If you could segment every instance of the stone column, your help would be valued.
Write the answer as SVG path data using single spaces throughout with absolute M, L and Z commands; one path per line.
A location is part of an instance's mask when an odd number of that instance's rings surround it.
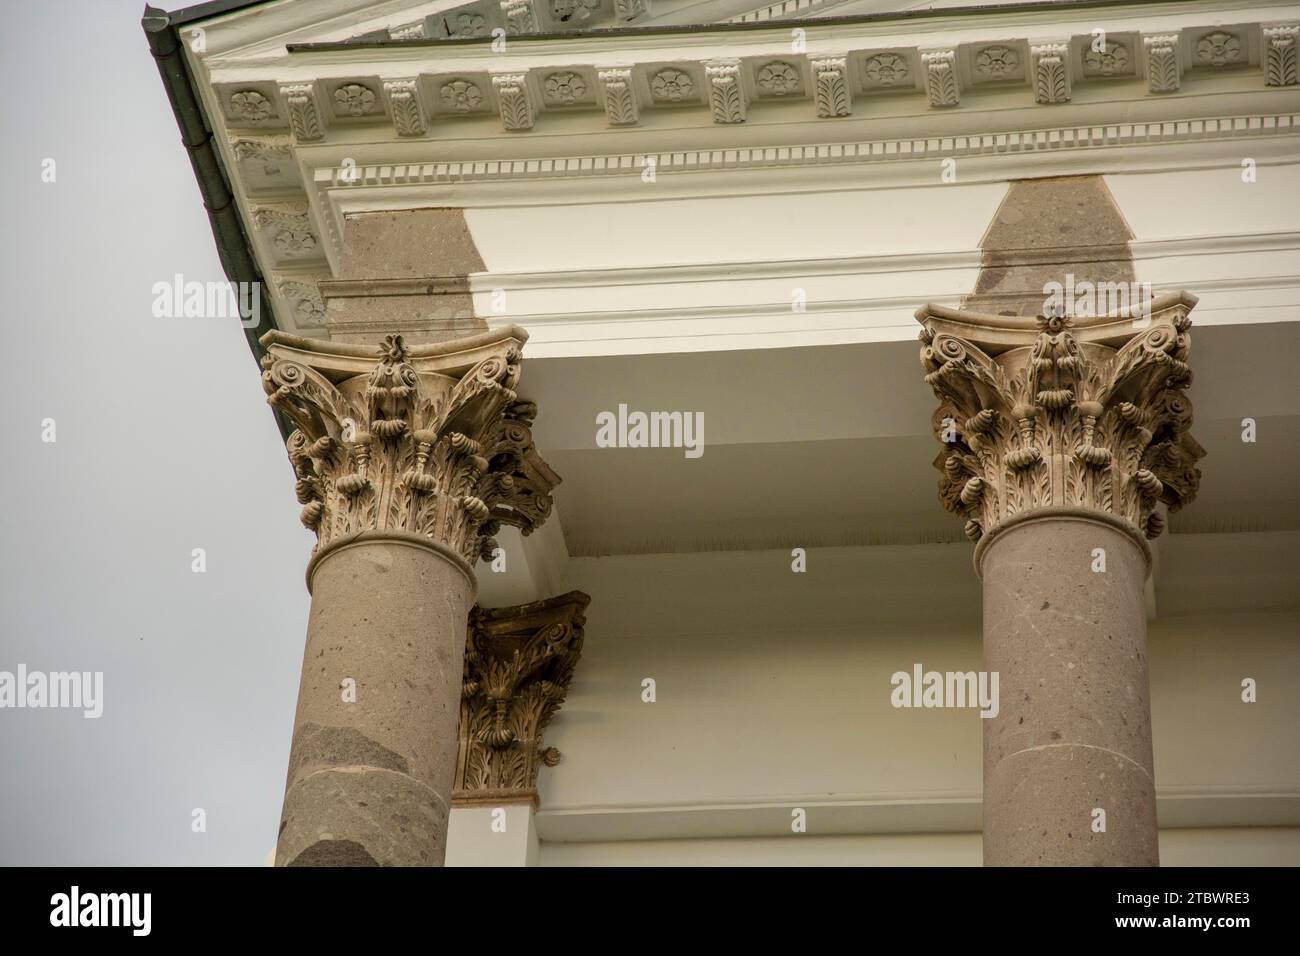
M 1176 510 L 1195 496 L 1200 474 L 1195 465 L 1204 452 L 1190 435 L 1191 407 L 1183 391 L 1192 378 L 1187 361 L 1193 297 L 1180 293 L 1159 298 L 1146 309 L 1097 317 L 1016 317 L 925 306 L 918 313 L 926 380 L 940 400 L 933 427 L 945 447 L 937 459 L 943 505 L 966 520 L 966 535 L 976 542 L 974 566 L 983 579 L 985 668 L 1000 673 L 1000 711 L 984 725 L 984 861 L 986 865 L 1159 865 L 1148 686 L 1144 589 L 1152 560 L 1149 543 L 1165 526 L 1161 506 Z
M 538 805 L 537 776 L 541 765 L 556 766 L 561 758 L 558 749 L 543 745 L 543 732 L 563 702 L 582 649 L 588 595 L 577 591 L 520 606 L 491 609 L 475 607 L 470 617 L 466 646 L 453 803 L 456 826 L 448 856 L 449 865 L 475 866 L 536 864 L 537 836 L 533 818 Z
M 535 452 L 529 427 L 537 409 L 516 396 L 524 331 L 510 327 L 468 338 L 407 348 L 400 336 L 389 336 L 379 348 L 327 342 L 272 332 L 264 336 L 263 384 L 270 402 L 297 426 L 287 441 L 304 523 L 319 537 L 306 573 L 312 604 L 277 850 L 277 865 L 442 865 L 455 765 L 465 630 L 475 591 L 472 563 L 495 546 L 492 536 L 504 521 L 530 533 L 551 511 L 550 489 L 559 481 Z

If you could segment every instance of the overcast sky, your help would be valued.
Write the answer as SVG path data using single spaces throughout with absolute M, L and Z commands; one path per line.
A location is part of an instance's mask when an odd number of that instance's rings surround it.
M 303 576 L 312 538 L 298 523 L 292 476 L 242 330 L 234 320 L 153 318 L 151 286 L 180 272 L 188 282 L 223 278 L 200 196 L 140 23 L 142 0 L 45 0 L 5 4 L 0 61 L 8 103 L 0 113 L 0 182 L 4 219 L 0 260 L 6 301 L 3 442 L 0 463 L 0 671 L 103 671 L 103 717 L 88 720 L 75 710 L 0 709 L 0 864 L 261 864 L 275 843 L 308 608 Z M 194 548 L 206 549 L 206 574 L 191 571 Z M 55 443 L 42 442 L 42 420 L 55 419 Z M 42 183 L 42 162 L 55 159 L 56 182 Z M 206 833 L 191 828 L 195 808 L 206 811 Z

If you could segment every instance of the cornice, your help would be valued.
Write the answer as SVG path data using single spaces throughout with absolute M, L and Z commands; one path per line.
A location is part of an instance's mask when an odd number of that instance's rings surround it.
M 647 165 L 653 164 L 657 175 L 776 168 L 891 163 L 968 156 L 1021 156 L 1035 153 L 1143 146 L 1295 134 L 1300 127 L 1300 113 L 1285 113 L 1132 123 L 1074 125 L 966 135 L 736 148 L 675 149 L 518 160 L 474 159 L 455 162 L 391 163 L 316 168 L 313 185 L 317 188 L 359 189 L 366 186 L 552 180 L 630 176 L 638 179 Z
M 659 177 L 654 199 L 917 185 L 931 178 L 936 159 L 961 158 L 965 183 L 1018 176 L 1222 165 L 1240 138 L 1278 141 L 1251 153 L 1260 165 L 1284 161 L 1284 141 L 1295 135 L 1297 108 L 1286 89 L 1294 80 L 1295 9 L 1248 2 L 1100 3 L 1065 7 L 1017 6 L 801 21 L 807 49 L 790 52 L 790 21 L 742 25 L 745 29 L 635 30 L 523 38 L 502 57 L 480 42 L 395 41 L 328 50 L 275 46 L 276 36 L 356 35 L 356 27 L 403 18 L 413 5 L 324 0 L 312 9 L 270 4 L 255 17 L 237 11 L 192 23 L 207 28 L 208 53 L 189 48 L 174 25 L 164 28 L 214 139 L 213 173 L 231 192 L 243 223 L 216 223 L 220 243 L 242 250 L 254 264 L 238 271 L 261 278 L 278 327 L 324 335 L 322 283 L 337 276 L 344 214 L 431 204 L 475 206 L 645 200 L 635 187 L 648 159 Z M 1139 41 L 1146 35 L 1177 38 L 1179 93 L 1152 91 Z M 1137 56 L 1111 75 L 1087 65 L 1085 25 L 1100 24 Z M 933 96 L 921 54 L 948 52 L 957 88 L 955 101 Z M 1201 35 L 1218 30 L 1240 37 L 1235 61 L 1196 61 Z M 856 132 L 875 127 L 875 103 L 889 116 L 879 129 L 951 134 L 833 140 L 837 120 Z M 681 71 L 691 90 L 679 100 L 654 92 L 653 79 L 666 68 Z M 981 54 L 1004 46 L 1016 68 L 998 77 L 980 72 Z M 1036 64 L 1065 57 L 1067 82 L 1044 85 Z M 495 117 L 501 132 L 484 137 L 482 120 L 462 137 L 462 116 Z M 444 98 L 443 87 L 462 80 L 475 86 L 480 97 Z M 1208 107 L 1202 118 L 1185 119 L 1198 102 Z M 457 161 L 409 162 L 435 153 Z
M 636 36 L 619 34 L 619 46 L 543 45 L 501 51 L 489 46 L 439 48 L 436 59 L 426 47 L 349 50 L 346 56 L 309 51 L 273 61 L 212 60 L 204 64 L 228 128 L 235 130 L 293 130 L 304 142 L 326 138 L 330 129 L 387 122 L 399 136 L 434 136 L 434 126 L 497 113 L 504 131 L 529 131 L 558 114 L 605 112 L 610 127 L 636 126 L 649 111 L 711 109 L 714 122 L 725 126 L 759 118 L 771 107 L 801 101 L 813 116 L 834 121 L 883 97 L 924 96 L 932 110 L 959 109 L 967 99 L 990 92 L 1024 90 L 1026 105 L 1049 107 L 1142 81 L 1151 97 L 1176 94 L 1186 79 L 1202 87 L 1221 78 L 1255 77 L 1261 87 L 1296 86 L 1297 20 L 1222 24 L 1222 15 L 1148 16 L 1137 22 L 1073 21 L 1064 9 L 1054 21 L 1020 24 L 1010 37 L 985 19 L 966 23 L 957 31 L 889 35 L 846 27 L 824 39 L 812 38 L 793 45 L 788 30 L 720 45 L 703 33 L 672 37 L 671 44 L 639 42 Z M 384 86 L 400 82 L 410 97 L 394 100 Z M 624 84 L 611 86 L 602 72 L 624 70 Z M 303 123 L 304 103 L 316 122 Z M 834 84 L 835 109 L 826 106 Z

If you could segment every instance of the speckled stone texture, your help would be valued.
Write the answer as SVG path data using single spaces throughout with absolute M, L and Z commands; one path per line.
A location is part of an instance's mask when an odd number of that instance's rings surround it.
M 457 749 L 457 729 L 468 610 L 473 602 L 473 583 L 463 566 L 448 555 L 413 541 L 366 537 L 323 554 L 312 570 L 312 604 L 277 851 L 277 866 L 440 866 L 444 860 L 447 824 Z M 344 678 L 355 679 L 355 703 L 344 702 Z
M 1136 278 L 1129 242 L 1133 237 L 1101 176 L 1081 176 L 1018 181 L 1011 184 L 981 243 L 982 265 L 975 292 L 963 300 L 962 309 L 999 314 L 1033 316 L 1042 312 L 1045 299 L 1044 284 L 1054 281 L 1064 283 L 1066 274 L 1072 274 L 1076 283 L 1134 282 Z
M 1054 515 L 1009 524 L 984 543 L 977 555 L 983 579 L 985 668 L 1000 673 L 1000 713 L 984 722 L 984 864 L 990 866 L 1158 866 L 1156 813 L 1147 660 L 1144 588 L 1149 556 L 1133 535 L 1100 520 Z M 1094 809 L 1105 810 L 1105 832 L 1093 832 Z M 1094 572 L 1095 548 L 1105 550 L 1105 573 Z
M 485 331 L 488 324 L 475 313 L 467 275 L 486 270 L 461 208 L 433 208 L 361 214 L 347 217 L 344 228 L 344 246 L 338 277 L 319 284 L 326 304 L 326 318 L 331 340 L 356 344 L 376 344 L 389 334 L 400 333 L 409 345 L 437 342 Z

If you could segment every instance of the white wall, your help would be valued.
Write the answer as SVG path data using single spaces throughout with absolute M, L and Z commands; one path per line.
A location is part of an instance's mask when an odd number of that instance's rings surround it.
M 975 710 L 893 709 L 889 676 L 920 661 L 929 670 L 979 670 L 979 587 L 966 544 L 812 549 L 806 574 L 792 574 L 786 551 L 726 552 L 571 559 L 565 584 L 592 593 L 584 654 L 567 701 L 546 737 L 564 753 L 559 767 L 541 771 L 539 824 L 543 863 L 704 861 L 973 862 L 978 850 L 982 728 Z M 1293 731 L 1300 723 L 1300 618 L 1294 597 L 1264 611 L 1230 574 L 1217 573 L 1225 593 L 1216 597 L 1213 536 L 1184 535 L 1162 541 L 1162 563 L 1197 581 L 1205 611 L 1188 597 L 1188 615 L 1165 614 L 1150 623 L 1153 725 L 1160 816 L 1169 864 L 1226 854 L 1235 862 L 1300 861 L 1295 830 L 1265 838 L 1263 827 L 1300 827 L 1300 759 Z M 1240 680 L 1249 675 L 1259 680 L 1259 702 L 1240 702 Z M 807 811 L 808 832 L 791 840 L 791 810 Z M 642 679 L 656 680 L 657 702 L 642 702 Z

